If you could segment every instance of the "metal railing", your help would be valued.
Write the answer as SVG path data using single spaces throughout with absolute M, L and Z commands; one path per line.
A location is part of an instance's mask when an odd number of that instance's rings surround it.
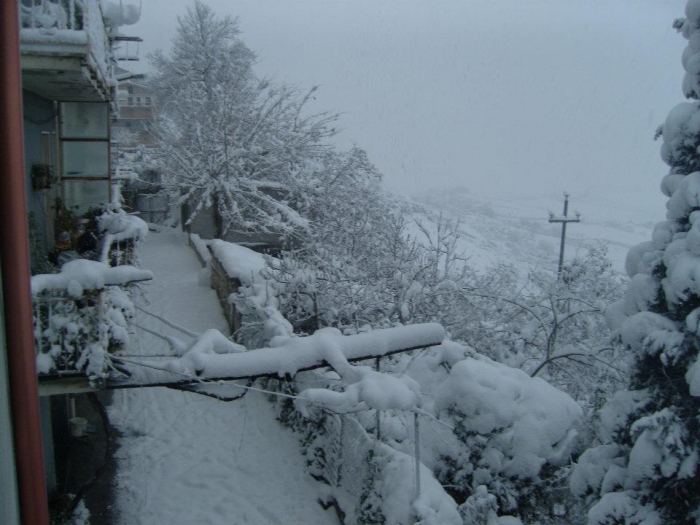
M 113 78 L 115 61 L 113 57 L 108 31 L 105 25 L 101 6 L 99 0 L 21 0 L 21 48 L 23 53 L 55 55 L 65 53 L 75 54 L 78 48 L 100 83 L 106 86 L 111 86 L 109 80 Z M 39 29 L 44 31 L 24 31 Z M 60 44 L 59 48 L 51 44 Z
M 52 29 L 82 31 L 84 28 L 83 16 L 86 8 L 86 4 L 97 4 L 96 0 L 22 0 L 21 5 L 21 23 L 22 28 L 34 29 Z M 94 6 L 99 10 L 99 5 Z
M 35 349 L 37 353 L 40 372 L 48 373 L 49 366 L 52 373 L 63 374 L 70 372 L 77 372 L 83 369 L 92 345 L 98 345 L 103 348 L 108 346 L 109 336 L 104 325 L 104 299 L 102 290 L 87 290 L 79 297 L 71 297 L 66 291 L 51 291 L 43 292 L 33 298 L 34 328 Z

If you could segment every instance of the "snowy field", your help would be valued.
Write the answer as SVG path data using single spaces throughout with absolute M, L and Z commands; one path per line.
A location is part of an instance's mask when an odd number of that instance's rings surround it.
M 509 263 L 521 270 L 537 267 L 556 271 L 559 254 L 561 225 L 548 223 L 548 212 L 561 216 L 563 204 L 563 195 L 555 194 L 539 196 L 511 195 L 505 192 L 493 195 L 466 188 L 431 189 L 415 200 L 445 213 L 449 217 L 460 217 L 462 237 L 461 247 L 475 269 L 484 269 L 500 263 Z M 618 206 L 610 206 L 588 197 L 571 196 L 568 216 L 573 218 L 578 210 L 581 214 L 581 222 L 567 225 L 566 260 L 578 255 L 583 256 L 589 247 L 602 243 L 608 247 L 608 255 L 616 271 L 624 272 L 624 263 L 629 248 L 650 239 L 654 224 L 664 219 L 665 209 L 651 210 L 634 207 L 629 203 Z
M 317 502 L 319 486 L 307 473 L 296 436 L 276 421 L 272 408 L 261 393 L 250 392 L 241 400 L 226 403 L 195 394 L 159 388 L 116 391 L 110 413 L 113 423 L 123 434 L 117 454 L 119 465 L 116 503 L 121 525 L 182 525 L 205 524 L 219 525 L 334 524 L 338 521 L 333 510 L 325 512 Z M 141 266 L 154 271 L 155 279 L 143 287 L 144 293 L 137 305 L 197 332 L 213 327 L 226 333 L 226 325 L 214 291 L 198 283 L 199 264 L 183 233 L 150 233 L 142 247 Z M 139 329 L 134 352 L 143 355 L 161 355 L 169 351 L 163 341 Z M 179 335 L 154 318 L 138 312 L 135 324 L 172 335 Z

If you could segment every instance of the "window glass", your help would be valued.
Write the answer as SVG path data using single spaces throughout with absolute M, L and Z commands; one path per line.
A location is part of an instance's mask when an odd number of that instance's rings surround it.
M 109 181 L 106 180 L 102 181 L 64 181 L 63 186 L 64 202 L 66 207 L 77 215 L 81 215 L 90 209 L 109 202 Z
M 108 138 L 109 118 L 108 103 L 65 102 L 61 104 L 61 134 L 62 138 Z
M 109 146 L 107 142 L 62 141 L 63 178 L 109 177 Z

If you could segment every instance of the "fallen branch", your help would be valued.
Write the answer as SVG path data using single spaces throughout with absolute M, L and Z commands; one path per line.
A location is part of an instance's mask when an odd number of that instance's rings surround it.
M 327 329 L 318 331 L 312 336 L 291 338 L 278 347 L 257 349 L 245 352 L 218 354 L 203 341 L 191 346 L 192 350 L 180 358 L 157 362 L 144 360 L 138 363 L 133 359 L 121 361 L 134 366 L 132 379 L 109 379 L 106 387 L 110 389 L 135 388 L 147 386 L 169 386 L 184 385 L 209 381 L 229 381 L 241 379 L 278 378 L 292 376 L 299 372 L 330 366 L 337 370 L 344 367 L 343 361 L 355 362 L 438 345 L 444 340 L 444 330 L 440 324 L 431 323 L 384 329 L 345 337 L 336 330 Z

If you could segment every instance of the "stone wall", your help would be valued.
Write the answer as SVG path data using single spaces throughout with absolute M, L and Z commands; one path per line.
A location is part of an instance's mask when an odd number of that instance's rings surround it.
M 232 334 L 241 327 L 241 316 L 236 310 L 233 304 L 230 303 L 228 299 L 231 294 L 237 292 L 241 285 L 240 280 L 229 277 L 216 257 L 212 256 L 210 264 L 211 276 L 211 286 L 216 292 L 222 307 L 222 309 Z

